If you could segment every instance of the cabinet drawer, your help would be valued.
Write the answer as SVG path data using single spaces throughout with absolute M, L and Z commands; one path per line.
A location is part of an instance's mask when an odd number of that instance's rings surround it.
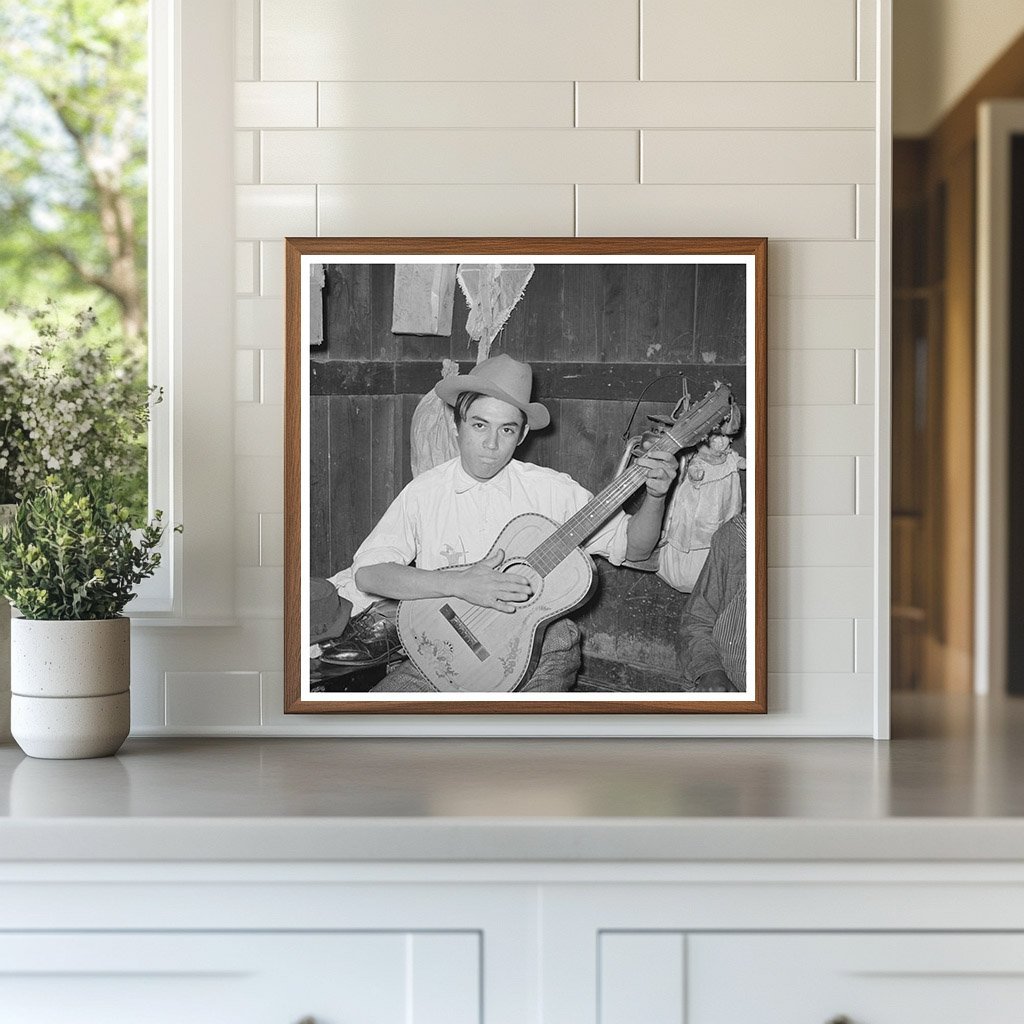
M 31 1021 L 35 1024 L 80 1024 L 96 1021 L 178 1024 L 186 1020 L 222 1024 L 293 1024 L 306 1019 L 323 1024 L 481 1024 L 480 934 L 475 932 L 380 933 L 79 933 L 69 934 L 7 934 L 0 937 L 0 1017 L 6 1021 Z
M 844 1016 L 855 1024 L 1004 1024 L 1020 1019 L 1024 1000 L 1024 937 L 1013 934 L 859 934 L 690 934 L 686 942 L 686 1024 L 721 1024 L 722 1020 L 756 1021 L 760 1024 L 822 1024 Z

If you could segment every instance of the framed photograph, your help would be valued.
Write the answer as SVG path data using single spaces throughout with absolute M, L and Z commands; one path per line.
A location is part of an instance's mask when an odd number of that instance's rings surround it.
M 756 238 L 286 238 L 285 461 L 285 711 L 290 713 L 399 714 L 598 714 L 761 713 L 766 712 L 766 239 Z

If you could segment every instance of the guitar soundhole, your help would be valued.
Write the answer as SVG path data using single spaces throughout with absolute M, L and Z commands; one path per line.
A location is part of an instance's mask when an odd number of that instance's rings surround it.
M 522 577 L 528 581 L 532 590 L 531 596 L 524 602 L 517 602 L 517 608 L 525 607 L 535 602 L 539 597 L 543 589 L 543 577 L 526 561 L 516 560 L 505 563 L 502 567 L 502 572 L 508 572 Z

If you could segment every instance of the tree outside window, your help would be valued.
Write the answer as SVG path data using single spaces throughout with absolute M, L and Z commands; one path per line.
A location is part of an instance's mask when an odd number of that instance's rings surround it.
M 148 0 L 19 0 L 0 5 L 0 307 L 0 347 L 22 348 L 34 339 L 25 317 L 12 315 L 11 307 L 42 309 L 48 301 L 68 321 L 89 308 L 98 326 L 80 344 L 103 344 L 115 360 L 117 373 L 135 387 L 146 388 L 147 318 L 147 168 Z M 145 508 L 146 450 L 140 444 L 139 500 Z

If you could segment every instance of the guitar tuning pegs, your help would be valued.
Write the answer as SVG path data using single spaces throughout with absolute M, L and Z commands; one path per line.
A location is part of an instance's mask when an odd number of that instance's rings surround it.
M 728 409 L 728 413 L 719 429 L 720 433 L 731 436 L 737 434 L 740 429 L 742 421 L 741 411 L 739 405 L 731 400 Z

